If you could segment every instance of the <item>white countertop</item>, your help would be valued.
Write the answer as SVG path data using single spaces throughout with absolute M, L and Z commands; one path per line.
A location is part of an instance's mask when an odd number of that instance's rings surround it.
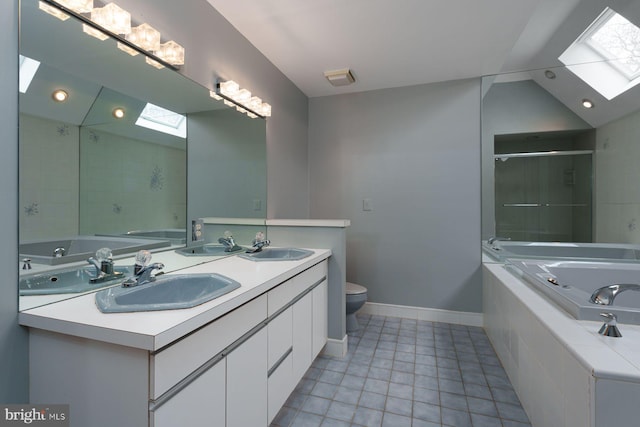
M 505 269 L 501 263 L 484 263 L 485 267 L 498 277 L 536 316 L 548 328 L 558 341 L 562 342 L 569 352 L 580 361 L 583 366 L 593 373 L 594 377 L 626 381 L 640 382 L 640 325 L 618 323 L 623 338 L 606 337 L 597 333 L 603 322 L 585 321 L 578 321 L 561 309 L 552 304 L 538 292 L 532 289 L 524 282 Z
M 233 256 L 189 267 L 169 274 L 204 273 L 216 272 L 242 283 L 240 288 L 206 303 L 189 309 L 128 313 L 101 313 L 96 306 L 94 294 L 87 294 L 55 303 L 19 312 L 19 323 L 24 326 L 153 351 L 157 350 L 179 338 L 227 313 L 290 278 L 327 258 L 331 255 L 331 251 L 326 249 L 312 249 L 315 254 L 298 261 L 285 261 L 257 262 Z M 160 254 L 154 254 L 154 261 L 165 262 L 173 271 L 177 266 L 173 263 L 185 258 L 173 253 L 169 260 L 162 260 Z

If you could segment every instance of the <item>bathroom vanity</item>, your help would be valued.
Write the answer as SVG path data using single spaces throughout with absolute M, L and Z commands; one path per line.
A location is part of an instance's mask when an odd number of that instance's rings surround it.
M 21 312 L 20 323 L 30 328 L 30 399 L 32 403 L 69 404 L 71 426 L 111 427 L 115 425 L 138 426 L 268 426 L 327 341 L 327 261 L 332 251 L 315 249 L 311 256 L 298 261 L 256 262 L 235 256 L 185 269 L 178 273 L 218 273 L 238 281 L 242 287 L 212 301 L 189 309 L 126 313 L 101 313 L 96 307 L 93 293 Z

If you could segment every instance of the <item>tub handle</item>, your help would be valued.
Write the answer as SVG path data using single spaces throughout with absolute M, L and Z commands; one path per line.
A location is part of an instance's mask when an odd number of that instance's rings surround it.
M 617 326 L 617 316 L 613 313 L 608 312 L 600 313 L 600 316 L 606 319 L 605 322 L 599 331 L 599 334 L 610 337 L 623 337 Z

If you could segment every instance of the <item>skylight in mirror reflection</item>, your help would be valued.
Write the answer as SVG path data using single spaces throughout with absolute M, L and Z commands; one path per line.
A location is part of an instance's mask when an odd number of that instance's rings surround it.
M 163 108 L 150 103 L 147 103 L 136 122 L 136 125 L 144 127 L 165 133 L 183 138 L 186 138 L 186 117 L 182 115 Z

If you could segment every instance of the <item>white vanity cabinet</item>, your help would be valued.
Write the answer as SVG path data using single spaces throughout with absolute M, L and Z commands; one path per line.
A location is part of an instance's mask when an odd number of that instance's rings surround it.
M 70 426 L 110 427 L 114 425 L 150 427 L 197 426 L 257 427 L 269 425 L 327 340 L 327 260 L 323 259 L 307 268 L 277 282 L 261 293 L 211 321 L 190 329 L 156 350 L 147 350 L 133 346 L 73 336 L 72 332 L 64 333 L 37 328 L 31 329 L 30 382 L 32 403 L 65 403 L 70 405 Z M 131 319 L 148 321 L 144 314 L 133 313 Z
M 226 385 L 226 360 L 222 359 L 163 405 L 150 413 L 150 426 L 157 427 L 194 426 L 211 427 L 224 426 L 226 421 L 227 403 L 226 398 L 227 394 Z

